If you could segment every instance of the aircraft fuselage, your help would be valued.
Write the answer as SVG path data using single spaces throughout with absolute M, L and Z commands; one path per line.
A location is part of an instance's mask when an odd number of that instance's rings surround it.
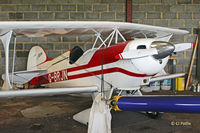
M 104 83 L 104 87 L 107 88 L 115 87 L 116 88 L 136 88 L 140 86 L 149 84 L 149 79 L 154 75 L 162 70 L 165 66 L 168 60 L 168 57 L 158 60 L 154 59 L 152 56 L 148 56 L 140 58 L 134 59 L 125 60 L 121 59 L 115 59 L 116 55 L 128 50 L 135 49 L 142 45 L 149 49 L 150 45 L 154 40 L 152 39 L 140 39 L 116 44 L 106 48 L 96 49 L 91 49 L 87 51 L 73 64 L 69 64 L 69 60 L 70 50 L 52 60 L 47 61 L 36 66 L 41 69 L 47 69 L 48 73 L 35 78 L 31 80 L 31 83 L 35 85 L 43 85 L 51 87 L 62 87 L 85 86 L 96 86 L 101 87 L 102 66 L 103 64 Z

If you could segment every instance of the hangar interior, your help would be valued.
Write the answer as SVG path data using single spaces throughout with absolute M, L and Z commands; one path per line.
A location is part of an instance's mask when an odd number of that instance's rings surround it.
M 196 42 L 196 38 L 200 35 L 199 25 L 200 19 L 200 0 L 56 0 L 0 0 L 0 21 L 111 21 L 136 23 L 187 30 L 190 34 L 182 35 L 174 35 L 169 41 L 173 43 L 187 43 Z M 86 127 L 80 124 L 73 122 L 71 115 L 80 110 L 90 106 L 87 102 L 91 103 L 92 99 L 83 99 L 79 97 L 77 98 L 79 102 L 70 103 L 69 100 L 76 100 L 74 97 L 66 98 L 68 96 L 60 96 L 62 97 L 37 98 L 33 98 L 34 102 L 30 99 L 16 99 L 2 100 L 0 103 L 2 106 L 0 109 L 0 118 L 3 120 L 0 123 L 0 128 L 3 132 L 32 132 L 36 131 L 47 132 L 64 132 L 69 129 L 69 131 L 74 132 L 87 131 Z M 14 55 L 15 55 L 15 71 L 26 70 L 27 64 L 27 59 L 29 51 L 33 46 L 40 46 L 46 51 L 48 58 L 54 58 L 76 46 L 78 46 L 85 51 L 91 48 L 95 40 L 95 35 L 73 35 L 61 36 L 55 35 L 57 36 L 39 37 L 34 37 L 30 38 L 24 37 L 16 37 L 16 52 L 14 53 L 14 38 L 11 39 L 9 58 L 10 66 L 9 71 L 12 71 L 12 64 Z M 173 54 L 165 70 L 170 73 L 180 73 L 185 72 L 187 75 L 183 78 L 167 81 L 165 81 L 165 85 L 163 90 L 160 82 L 155 82 L 149 86 L 153 88 L 151 93 L 144 89 L 144 94 L 157 95 L 159 94 L 164 95 L 168 94 L 173 95 L 177 94 L 184 95 L 199 95 L 200 89 L 200 52 L 199 54 L 200 48 L 198 44 L 196 50 L 192 49 Z M 163 128 L 161 129 L 157 127 L 157 122 L 153 120 L 149 120 L 139 113 L 124 112 L 119 115 L 115 112 L 113 121 L 114 125 L 113 132 L 123 132 L 123 128 L 129 127 L 124 132 L 176 132 L 180 131 L 182 133 L 190 131 L 199 133 L 200 129 L 198 126 L 200 117 L 198 113 L 190 116 L 190 114 L 164 114 L 159 126 Z M 28 115 L 26 118 L 22 118 L 21 110 L 34 106 L 40 106 L 40 101 L 42 106 L 51 106 L 56 105 L 57 108 L 49 109 L 59 113 L 48 117 L 50 118 L 37 116 L 32 120 Z M 0 44 L 0 76 L 5 72 L 5 56 L 3 44 Z M 135 117 L 129 121 L 127 125 L 123 125 L 126 119 L 129 119 L 128 115 L 132 115 Z M 116 122 L 120 119 L 122 119 L 122 128 L 117 127 L 121 124 Z M 137 122 L 145 120 L 140 129 L 139 127 L 140 123 Z M 0 86 L 3 86 L 3 80 L 0 78 Z M 22 124 L 17 124 L 14 120 L 19 120 Z M 65 128 L 65 124 L 68 124 L 72 127 Z M 48 129 L 48 125 L 52 124 L 53 126 Z M 75 108 L 77 104 L 80 108 Z M 27 128 L 23 131 L 24 126 Z M 84 106 L 81 104 L 87 104 Z

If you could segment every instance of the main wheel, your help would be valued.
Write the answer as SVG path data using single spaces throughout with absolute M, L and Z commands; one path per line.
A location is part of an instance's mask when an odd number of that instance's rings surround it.
M 157 112 L 146 112 L 147 116 L 152 119 L 157 119 L 161 118 L 163 113 Z

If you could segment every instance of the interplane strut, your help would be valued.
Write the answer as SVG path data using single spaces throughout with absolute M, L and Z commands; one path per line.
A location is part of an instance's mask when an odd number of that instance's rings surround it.
M 2 90 L 8 90 L 12 89 L 12 87 L 10 83 L 10 80 L 8 74 L 9 76 L 9 46 L 13 31 L 12 30 L 10 31 L 5 34 L 1 36 L 0 37 L 1 40 L 3 44 L 5 53 L 5 78 L 2 88 Z

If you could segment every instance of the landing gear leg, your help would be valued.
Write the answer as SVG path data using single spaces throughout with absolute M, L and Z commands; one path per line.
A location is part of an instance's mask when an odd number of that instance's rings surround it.
M 142 96 L 142 94 L 140 90 L 141 89 L 139 89 L 135 90 L 133 93 L 132 91 L 132 95 L 135 95 Z

